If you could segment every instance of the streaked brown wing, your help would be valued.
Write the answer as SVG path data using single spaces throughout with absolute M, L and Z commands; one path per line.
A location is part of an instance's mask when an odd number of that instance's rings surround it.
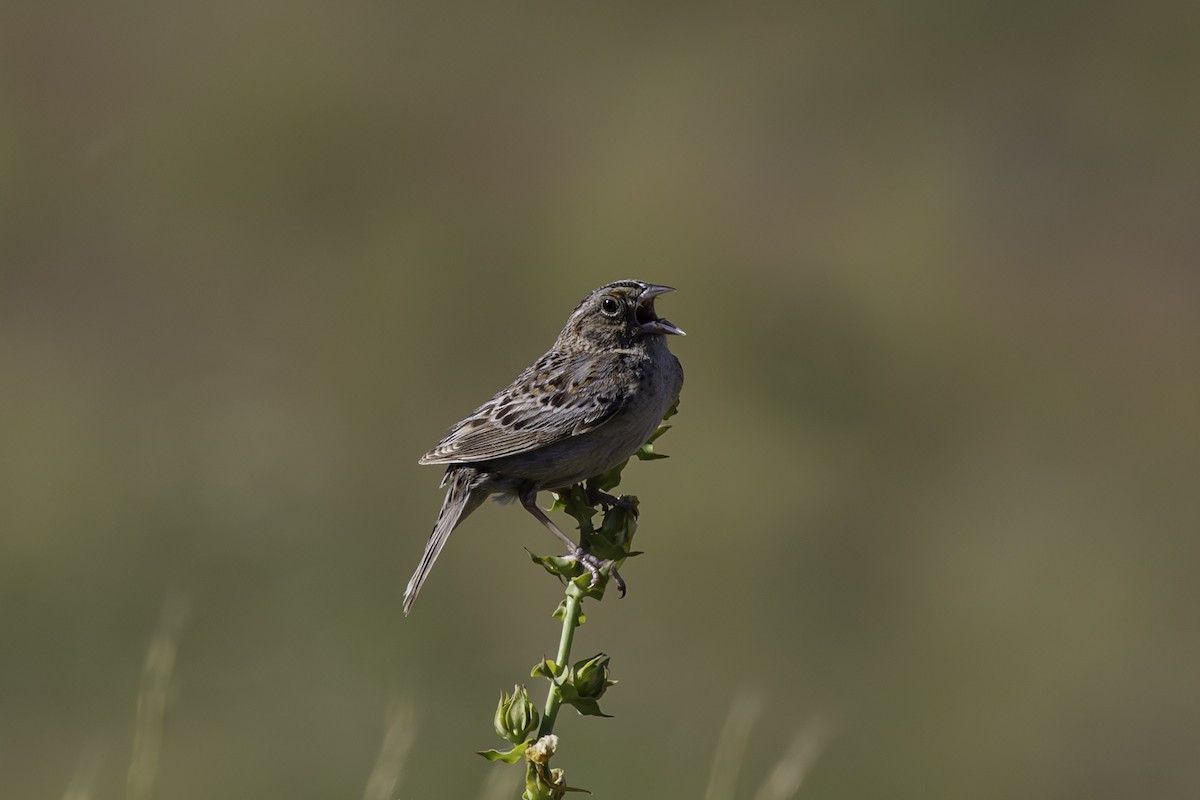
M 611 379 L 614 362 L 611 355 L 549 353 L 522 373 L 516 381 L 452 428 L 447 436 L 418 461 L 422 464 L 446 464 L 484 461 L 526 452 L 593 430 L 612 418 L 628 401 L 628 390 Z

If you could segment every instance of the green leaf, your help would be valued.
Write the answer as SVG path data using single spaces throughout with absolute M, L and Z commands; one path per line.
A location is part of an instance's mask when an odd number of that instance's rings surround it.
M 590 530 L 592 517 L 597 511 L 588 503 L 583 483 L 572 486 L 568 492 L 564 494 L 554 493 L 555 502 L 551 510 L 563 510 L 576 520 L 581 530 Z
M 509 751 L 500 751 L 492 749 L 481 751 L 475 751 L 480 755 L 492 762 L 500 761 L 507 764 L 513 764 L 522 759 L 526 750 L 533 741 L 530 740 L 517 745 Z
M 655 452 L 653 443 L 648 443 L 641 446 L 635 454 L 638 459 L 643 461 L 663 459 L 669 457 L 665 454 Z
M 604 714 L 600 709 L 597 701 L 592 699 L 578 697 L 570 700 L 563 699 L 578 711 L 577 712 L 581 715 L 611 718 L 611 715 Z
M 544 659 L 532 668 L 531 677 L 544 677 L 553 680 L 563 673 L 564 668 L 559 666 L 555 661 L 548 659 Z
M 632 512 L 623 505 L 614 505 L 606 512 L 601 526 L 590 536 L 586 538 L 586 550 L 602 559 L 610 561 L 618 561 L 626 557 L 638 525 L 637 511 L 639 502 L 635 496 L 626 496 L 621 499 L 632 506 Z
M 670 430 L 672 426 L 666 425 L 661 425 L 656 430 L 647 440 L 646 444 L 650 444 L 654 442 L 669 430 Z
M 567 604 L 565 598 L 552 614 L 552 618 L 562 621 L 565 621 Z M 586 615 L 581 609 L 578 615 L 576 627 L 584 624 L 587 619 Z M 570 591 L 570 583 L 567 590 Z M 586 595 L 578 595 L 582 597 Z
M 601 579 L 595 587 L 590 587 L 591 579 L 591 573 L 585 570 L 582 574 L 570 580 L 567 585 L 565 591 L 568 596 L 580 599 L 591 598 L 602 601 L 608 581 L 608 577 L 605 570 L 601 570 Z
M 532 561 L 545 569 L 552 574 L 569 579 L 577 576 L 583 568 L 576 560 L 567 557 L 551 556 L 540 556 L 528 551 Z
M 553 772 L 559 772 L 559 779 L 563 778 L 561 771 L 552 770 L 545 764 L 535 764 L 529 764 L 526 779 L 526 788 L 521 800 L 558 800 L 568 792 L 592 794 L 591 790 L 575 787 L 571 787 L 562 782 L 555 782 Z

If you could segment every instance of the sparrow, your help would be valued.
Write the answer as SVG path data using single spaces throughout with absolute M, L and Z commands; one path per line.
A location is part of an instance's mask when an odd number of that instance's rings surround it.
M 667 410 L 677 402 L 683 381 L 683 368 L 667 347 L 667 335 L 685 335 L 683 330 L 655 313 L 655 298 L 674 289 L 637 280 L 619 280 L 592 291 L 574 309 L 550 350 L 525 370 L 512 383 L 451 428 L 449 434 L 419 460 L 420 464 L 448 465 L 441 484 L 448 491 L 420 561 L 405 590 L 402 612 L 408 615 L 432 567 L 453 530 L 492 494 L 502 501 L 514 499 L 568 546 L 570 554 L 599 578 L 599 561 L 581 549 L 535 503 L 539 490 L 565 492 L 578 483 L 623 463 L 654 433 Z

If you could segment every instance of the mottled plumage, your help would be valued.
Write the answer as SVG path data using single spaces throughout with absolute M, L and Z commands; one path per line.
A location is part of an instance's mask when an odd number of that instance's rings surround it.
M 449 489 L 420 563 L 405 591 L 404 610 L 407 614 L 451 531 L 491 493 L 519 498 L 526 509 L 574 549 L 574 544 L 536 506 L 537 491 L 563 489 L 619 464 L 635 452 L 654 431 L 668 408 L 677 400 L 683 379 L 682 367 L 666 346 L 665 335 L 684 333 L 654 312 L 654 298 L 672 288 L 627 279 L 594 290 L 576 307 L 551 349 L 507 387 L 454 426 L 446 437 L 419 460 L 421 464 L 448 464 L 442 484 Z

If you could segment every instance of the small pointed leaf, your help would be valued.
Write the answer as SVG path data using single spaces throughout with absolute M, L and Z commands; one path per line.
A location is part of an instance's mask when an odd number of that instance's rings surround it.
M 493 749 L 475 752 L 492 762 L 500 761 L 507 764 L 513 764 L 522 759 L 526 750 L 531 743 L 532 740 L 517 745 L 512 749 L 508 751 L 500 751 Z

